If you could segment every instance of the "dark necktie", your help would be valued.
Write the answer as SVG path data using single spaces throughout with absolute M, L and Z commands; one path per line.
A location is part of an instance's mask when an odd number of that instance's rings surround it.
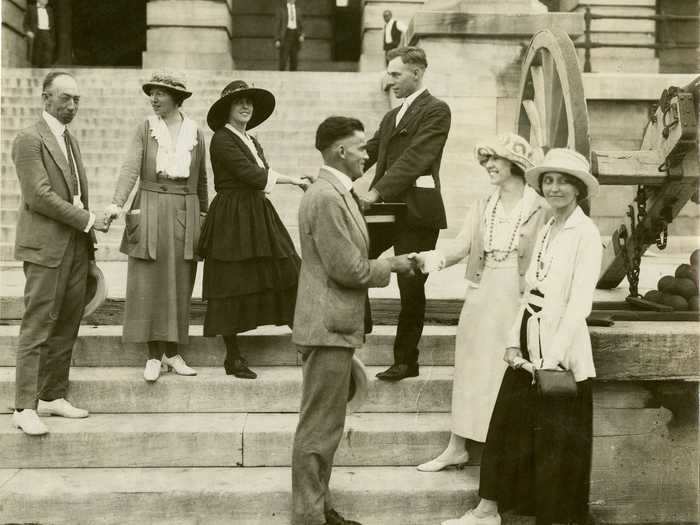
M 78 195 L 78 177 L 76 171 L 72 150 L 70 137 L 67 129 L 65 129 L 63 135 L 66 148 L 67 158 L 69 166 L 70 171 L 71 185 L 71 190 L 73 195 Z

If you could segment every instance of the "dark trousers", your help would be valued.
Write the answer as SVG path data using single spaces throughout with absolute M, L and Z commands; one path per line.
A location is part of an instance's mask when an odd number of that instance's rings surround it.
M 396 338 L 394 342 L 394 364 L 404 364 L 413 365 L 417 363 L 419 354 L 418 345 L 423 330 L 426 300 L 424 286 L 428 276 L 421 274 L 413 276 L 397 275 L 400 294 L 401 308 L 398 321 Z M 370 259 L 377 258 L 392 245 L 396 255 L 429 250 L 434 250 L 440 230 L 399 224 L 395 225 L 388 223 L 369 224 L 370 240 Z
M 30 59 L 33 66 L 43 68 L 49 67 L 54 64 L 55 36 L 54 32 L 47 30 L 37 30 L 33 39 L 30 40 Z
M 350 386 L 351 366 L 354 349 L 338 347 L 298 347 L 303 356 L 303 373 L 302 396 L 299 420 L 294 439 L 292 459 L 292 477 L 293 525 L 322 525 L 326 523 L 325 512 L 332 508 L 329 486 L 334 456 L 343 434 L 348 396 Z
M 282 39 L 279 51 L 279 70 L 282 71 L 286 70 L 287 66 L 287 62 L 289 59 L 289 71 L 296 71 L 298 63 L 298 54 L 300 47 L 299 36 L 300 34 L 298 29 L 294 30 L 286 29 L 284 38 Z
M 72 236 L 60 266 L 52 268 L 25 262 L 24 271 L 26 280 L 24 297 L 25 311 L 21 324 L 16 357 L 16 390 L 15 409 L 36 409 L 38 399 L 49 401 L 66 396 L 72 351 L 77 335 L 85 304 L 88 266 L 88 246 L 86 234 L 76 232 Z

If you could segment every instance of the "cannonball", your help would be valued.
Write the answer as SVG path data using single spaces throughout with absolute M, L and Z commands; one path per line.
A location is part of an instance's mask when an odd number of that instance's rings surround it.
M 687 299 L 694 296 L 698 295 L 698 288 L 696 283 L 694 280 L 686 278 L 676 278 L 673 289 L 676 294 L 681 296 Z
M 690 256 L 690 264 L 696 267 L 697 268 L 700 263 L 700 249 L 695 249 Z
M 672 293 L 674 286 L 675 282 L 675 278 L 669 275 L 665 275 L 658 281 L 657 288 L 658 290 L 665 293 Z
M 692 278 L 692 265 L 684 263 L 678 266 L 675 272 L 675 278 Z
M 650 290 L 644 295 L 644 299 L 645 299 L 652 302 L 659 303 L 662 295 L 662 292 L 661 292 L 657 290 Z
M 688 309 L 691 311 L 700 311 L 700 299 L 697 295 L 688 299 Z
M 663 293 L 661 300 L 661 304 L 672 307 L 674 311 L 683 311 L 688 309 L 688 303 L 685 298 L 679 295 L 667 293 Z

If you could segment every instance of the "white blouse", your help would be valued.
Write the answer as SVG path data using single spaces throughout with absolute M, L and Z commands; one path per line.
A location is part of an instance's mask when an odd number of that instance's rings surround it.
M 591 219 L 577 206 L 560 232 L 546 246 L 542 241 L 550 229 L 553 219 L 538 233 L 531 262 L 525 276 L 529 288 L 539 290 L 543 295 L 538 334 L 529 334 L 532 323 L 528 327 L 528 340 L 539 339 L 539 350 L 531 357 L 536 367 L 555 368 L 559 365 L 572 370 L 577 382 L 596 375 L 593 361 L 590 337 L 585 320 L 591 313 L 595 288 L 600 274 L 603 247 L 598 229 Z M 526 292 L 518 315 L 511 331 L 509 346 L 520 347 L 519 337 L 522 315 L 530 298 Z

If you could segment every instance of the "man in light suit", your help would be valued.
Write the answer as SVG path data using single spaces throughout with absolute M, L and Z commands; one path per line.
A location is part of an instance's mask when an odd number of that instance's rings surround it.
M 394 223 L 376 223 L 370 227 L 371 244 L 370 257 L 375 258 L 392 245 L 396 254 L 433 250 L 440 230 L 447 227 L 444 206 L 440 191 L 440 165 L 451 122 L 451 113 L 447 104 L 433 96 L 423 86 L 423 76 L 428 65 L 424 50 L 414 47 L 403 47 L 389 51 L 388 84 L 398 99 L 404 99 L 402 105 L 391 110 L 384 117 L 377 132 L 367 145 L 369 159 L 365 166 L 365 170 L 376 163 L 376 172 L 368 194 L 359 196 L 367 204 L 378 201 L 406 203 L 406 213 Z M 376 376 L 384 380 L 396 380 L 418 376 L 418 345 L 423 329 L 426 301 L 424 287 L 427 275 L 420 274 L 411 276 L 398 276 L 401 304 L 394 349 L 394 364 L 387 370 Z
M 367 158 L 364 128 L 359 120 L 342 117 L 329 117 L 318 127 L 315 147 L 322 152 L 324 163 L 318 178 L 302 198 L 299 211 L 299 227 L 302 257 L 292 338 L 303 358 L 303 382 L 300 415 L 294 442 L 292 468 L 293 525 L 352 525 L 358 522 L 345 520 L 333 509 L 328 488 L 334 455 L 342 436 L 350 384 L 351 364 L 354 349 L 361 346 L 365 338 L 364 323 L 367 288 L 388 286 L 391 272 L 412 272 L 412 261 L 406 256 L 368 260 L 369 238 L 364 219 L 352 188 L 352 182 L 362 175 L 364 162 Z
M 21 189 L 21 200 L 16 231 L 15 258 L 22 261 L 26 280 L 24 300 L 25 310 L 20 329 L 16 359 L 16 394 L 13 424 L 29 435 L 44 435 L 48 430 L 36 414 L 78 418 L 88 417 L 87 411 L 72 406 L 66 399 L 70 361 L 85 303 L 88 266 L 94 263 L 94 229 L 108 230 L 104 223 L 95 224 L 95 215 L 88 210 L 88 184 L 77 141 L 66 128 L 76 115 L 80 97 L 77 83 L 70 74 L 62 72 L 51 72 L 44 79 L 42 95 L 44 110 L 40 119 L 36 124 L 20 132 L 13 144 L 12 155 Z
M 289 71 L 296 71 L 298 63 L 298 53 L 302 43 L 304 42 L 304 35 L 301 9 L 296 4 L 296 0 L 286 0 L 286 2 L 281 2 L 276 11 L 275 22 L 275 46 L 279 51 L 279 70 L 282 71 L 286 70 L 289 61 Z

